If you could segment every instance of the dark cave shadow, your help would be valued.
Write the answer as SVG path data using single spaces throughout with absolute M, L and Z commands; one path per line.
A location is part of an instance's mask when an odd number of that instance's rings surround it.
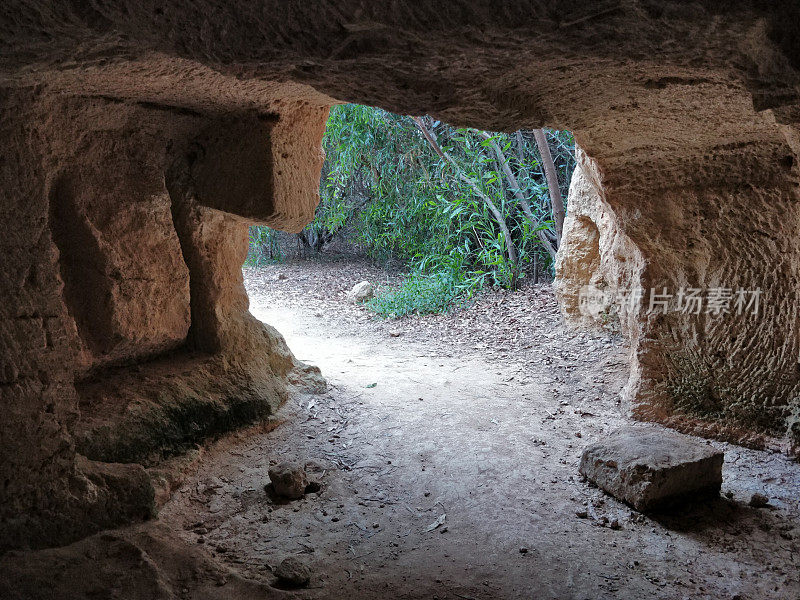
M 268 502 L 276 507 L 290 505 L 297 501 L 297 499 L 290 499 L 283 497 L 276 493 L 272 483 L 267 483 L 264 488 Z M 313 494 L 319 496 L 323 495 L 324 489 L 321 483 L 315 480 L 311 480 L 307 485 L 305 489 L 305 495 Z
M 732 528 L 744 524 L 752 524 L 756 521 L 762 520 L 765 513 L 764 509 L 753 508 L 745 504 L 717 496 L 701 503 L 687 504 L 676 506 L 648 515 L 652 519 L 662 526 L 672 531 L 683 533 L 702 533 L 713 530 L 722 530 Z

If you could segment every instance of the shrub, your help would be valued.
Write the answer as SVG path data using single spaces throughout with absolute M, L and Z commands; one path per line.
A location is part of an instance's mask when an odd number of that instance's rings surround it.
M 320 202 L 313 222 L 305 228 L 300 241 L 320 252 L 336 235 L 363 250 L 372 261 L 403 264 L 413 274 L 399 288 L 385 292 L 374 304 L 375 311 L 386 316 L 443 311 L 448 304 L 489 284 L 513 289 L 527 273 L 552 270 L 553 260 L 548 248 L 557 244 L 547 183 L 532 131 L 490 134 L 471 129 L 453 127 L 429 117 L 417 120 L 371 107 L 350 104 L 332 107 L 323 140 L 326 155 L 320 183 Z M 553 155 L 561 193 L 565 194 L 574 165 L 574 139 L 569 132 L 547 131 L 548 145 Z M 282 258 L 267 228 L 253 228 L 248 264 L 257 265 Z
M 251 226 L 249 229 L 249 239 L 248 252 L 244 265 L 258 267 L 270 263 L 281 262 L 284 257 L 279 243 L 278 232 L 265 226 Z
M 452 307 L 461 305 L 471 296 L 476 286 L 475 282 L 461 278 L 457 273 L 444 271 L 430 274 L 416 272 L 409 276 L 397 287 L 380 290 L 376 297 L 365 303 L 368 308 L 384 318 L 398 318 L 413 314 L 417 315 L 444 312 Z

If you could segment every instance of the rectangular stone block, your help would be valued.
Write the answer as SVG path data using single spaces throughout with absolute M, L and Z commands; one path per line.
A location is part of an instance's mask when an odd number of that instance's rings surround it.
M 690 437 L 671 431 L 630 427 L 617 430 L 584 450 L 579 469 L 581 473 L 605 491 L 640 511 L 652 511 L 686 501 L 718 494 L 722 483 L 721 469 L 724 458 L 723 452 Z

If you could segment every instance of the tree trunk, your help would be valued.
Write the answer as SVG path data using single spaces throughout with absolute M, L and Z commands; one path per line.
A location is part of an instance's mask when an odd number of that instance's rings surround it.
M 522 132 L 518 129 L 515 134 L 517 149 L 517 156 L 521 167 L 524 162 L 524 140 Z
M 491 144 L 499 162 L 502 170 L 511 189 L 515 197 L 522 207 L 523 211 L 533 227 L 537 228 L 541 225 L 533 213 L 530 204 L 521 191 L 518 181 L 511 168 L 509 163 L 501 149 L 492 136 L 486 132 L 480 131 L 476 132 Z M 536 234 L 542 244 L 553 259 L 555 259 L 556 251 L 546 236 L 543 230 L 537 229 Z
M 507 253 L 512 266 L 511 288 L 516 287 L 519 273 L 519 260 L 518 253 L 505 219 L 502 213 L 488 196 L 482 192 L 474 180 L 467 176 L 450 155 L 442 150 L 432 132 L 426 127 L 421 117 L 412 117 L 423 135 L 437 155 L 446 160 L 452 165 L 460 179 L 471 187 L 474 193 L 484 202 L 503 233 L 505 241 Z
M 550 197 L 558 244 L 561 245 L 561 240 L 565 215 L 565 209 L 558 182 L 557 174 L 545 133 L 543 129 L 537 129 L 533 131 L 542 161 L 549 190 Z

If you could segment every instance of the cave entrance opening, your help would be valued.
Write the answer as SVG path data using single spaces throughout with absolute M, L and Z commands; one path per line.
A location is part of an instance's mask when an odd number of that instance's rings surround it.
M 530 259 L 514 284 L 499 258 L 507 255 L 490 211 L 469 182 L 452 183 L 454 165 L 436 152 L 417 123 L 409 119 L 392 126 L 389 148 L 330 148 L 321 183 L 322 202 L 315 221 L 298 236 L 252 227 L 244 280 L 253 316 L 279 330 L 298 359 L 318 365 L 327 380 L 326 391 L 293 394 L 271 419 L 271 431 L 247 436 L 232 454 L 223 449 L 206 458 L 196 479 L 208 500 L 205 509 L 179 497 L 165 508 L 164 518 L 174 518 L 224 560 L 231 558 L 245 575 L 261 578 L 260 563 L 294 553 L 323 571 L 326 581 L 336 588 L 349 586 L 359 563 L 370 567 L 364 597 L 389 584 L 399 596 L 432 597 L 436 591 L 419 589 L 439 579 L 451 586 L 457 573 L 470 598 L 487 582 L 497 597 L 513 597 L 535 569 L 542 578 L 544 560 L 574 564 L 575 557 L 591 557 L 604 542 L 575 515 L 595 493 L 577 476 L 577 461 L 583 441 L 626 421 L 617 399 L 627 374 L 624 343 L 613 331 L 571 332 L 563 326 L 550 281 L 546 250 Z M 512 235 L 531 234 L 525 252 L 538 246 L 491 141 L 497 144 L 517 178 L 516 134 L 490 139 L 427 119 L 423 122 L 443 152 L 466 159 L 465 145 L 488 174 L 464 168 L 463 172 L 513 218 Z M 447 276 L 419 269 L 409 274 L 397 256 L 367 254 L 384 248 L 434 248 L 463 220 L 468 223 L 462 240 L 451 244 L 487 257 L 492 248 L 498 264 L 483 286 L 441 311 L 419 309 L 437 305 L 428 297 L 450 289 Z M 322 489 L 289 502 L 262 493 L 269 468 L 288 461 Z M 544 172 L 525 181 L 549 208 L 550 197 Z M 510 556 L 515 560 L 536 555 L 502 582 L 496 577 Z M 598 516 L 623 522 L 629 514 L 616 504 Z M 415 170 L 415 178 L 394 182 L 399 164 Z M 336 163 L 365 165 L 353 175 L 337 172 Z M 399 153 L 396 146 L 403 135 L 414 141 L 413 149 Z M 432 227 L 424 227 L 437 202 L 442 213 Z M 364 157 L 383 154 L 385 162 L 373 164 Z M 523 133 L 523 143 L 533 146 L 536 139 Z M 388 189 L 390 202 L 376 196 Z M 481 226 L 492 234 L 479 238 Z
M 452 126 L 432 117 L 407 117 L 369 106 L 343 105 L 331 109 L 323 140 L 324 157 L 319 188 L 320 201 L 313 221 L 296 234 L 283 233 L 262 225 L 251 227 L 246 266 L 257 267 L 296 258 L 350 258 L 382 265 L 391 273 L 404 275 L 393 288 L 376 290 L 374 284 L 353 292 L 353 300 L 364 303 L 378 316 L 392 318 L 441 312 L 468 301 L 483 289 L 498 288 L 513 290 L 527 283 L 552 279 L 566 214 L 566 200 L 576 160 L 575 142 L 571 132 L 539 129 L 500 133 Z
M 625 580 L 632 596 L 646 597 L 655 578 L 679 572 L 706 589 L 722 589 L 709 573 L 751 571 L 753 546 L 791 566 L 793 550 L 781 541 L 794 535 L 781 516 L 764 518 L 723 502 L 713 505 L 730 525 L 728 544 L 718 544 L 720 521 L 702 510 L 664 525 L 636 514 L 579 479 L 577 461 L 584 443 L 630 421 L 618 401 L 628 370 L 625 343 L 611 330 L 577 333 L 564 329 L 549 282 L 545 239 L 552 244 L 556 229 L 539 237 L 519 199 L 526 164 L 513 158 L 518 136 L 449 128 L 428 116 L 396 129 L 392 141 L 414 134 L 417 146 L 406 153 L 391 147 L 381 164 L 367 164 L 359 177 L 341 177 L 329 163 L 324 169 L 322 217 L 291 241 L 306 258 L 277 261 L 281 240 L 259 228 L 250 237 L 268 236 L 267 261 L 244 271 L 252 314 L 282 331 L 298 358 L 321 366 L 328 386 L 312 390 L 277 331 L 259 326 L 247 312 L 241 277 L 248 232 L 244 218 L 201 203 L 180 176 L 157 177 L 136 191 L 136 202 L 119 222 L 112 202 L 85 192 L 76 182 L 100 177 L 88 169 L 55 177 L 50 201 L 51 230 L 59 255 L 65 302 L 81 342 L 81 369 L 129 364 L 103 381 L 77 380 L 82 417 L 72 431 L 98 512 L 107 505 L 129 520 L 147 517 L 155 499 L 162 524 L 177 525 L 177 535 L 254 580 L 273 584 L 272 567 L 289 554 L 303 557 L 330 589 L 353 590 L 352 597 L 376 597 L 390 587 L 399 597 L 523 597 L 533 581 L 557 597 L 603 595 L 605 583 Z M 597 287 L 611 215 L 607 210 L 576 212 L 570 191 L 570 216 L 563 225 L 582 242 L 562 268 L 584 268 L 572 281 Z M 746 498 L 762 469 L 781 481 L 777 502 L 790 496 L 794 472 L 784 461 L 733 447 L 726 492 Z M 267 483 L 269 468 L 284 460 L 295 464 L 314 485 L 296 501 L 275 497 Z M 205 354 L 193 363 L 147 360 L 186 342 Z M 176 331 L 162 344 L 163 325 L 148 330 L 146 318 L 162 316 L 174 305 Z M 123 289 L 154 290 L 147 314 L 138 313 Z M 346 167 L 381 151 L 346 149 L 338 157 Z M 553 209 L 551 190 L 538 173 L 542 212 Z M 430 250 L 413 270 L 407 273 L 409 248 Z M 757 573 L 775 591 L 786 572 Z M 209 444 L 205 440 L 255 422 L 256 427 Z M 131 196 L 124 163 L 107 162 L 110 175 L 120 173 Z M 745 529 L 757 532 L 759 544 L 737 542 Z M 400 167 L 417 169 L 416 177 L 393 181 Z M 341 242 L 348 227 L 362 240 L 349 246 Z M 687 536 L 674 533 L 694 518 L 699 524 Z M 506 219 L 507 236 L 483 194 Z M 463 248 L 448 235 L 466 230 Z M 144 258 L 118 249 L 145 247 Z M 470 156 L 481 169 L 458 166 Z M 142 494 L 126 496 L 130 480 Z M 286 380 L 299 389 L 286 399 Z M 516 242 L 516 264 L 506 241 Z M 262 191 L 268 182 L 261 178 L 252 188 Z M 522 145 L 538 143 L 523 132 Z M 790 536 L 761 536 L 770 529 Z

